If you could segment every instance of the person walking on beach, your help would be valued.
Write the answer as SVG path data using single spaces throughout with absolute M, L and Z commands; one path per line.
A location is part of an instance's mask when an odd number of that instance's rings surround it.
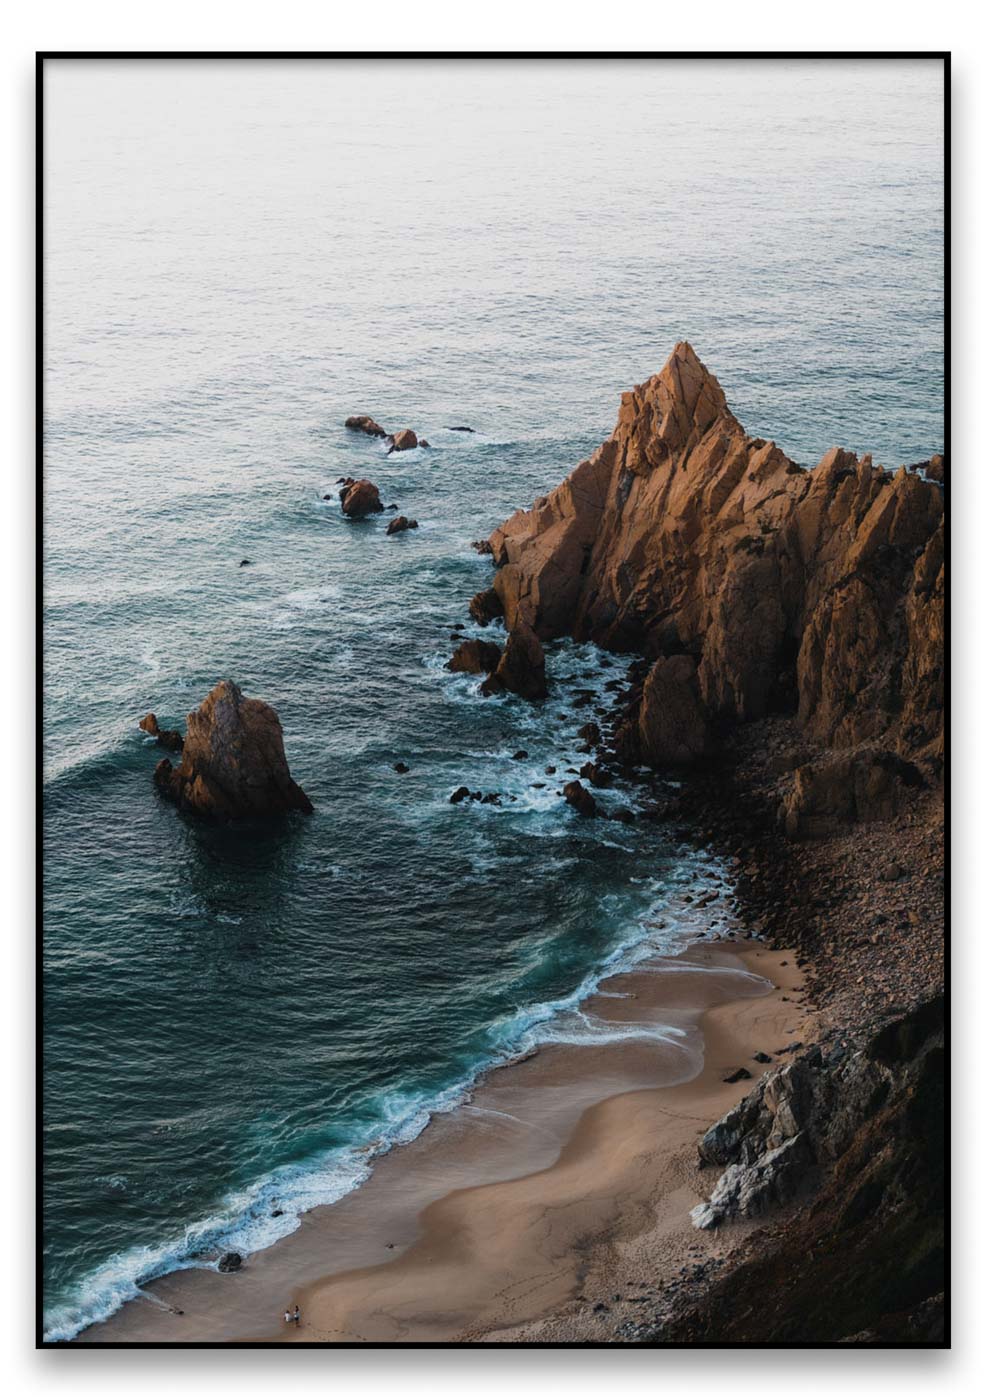
M 296 1303 L 294 1310 L 293 1319 L 297 1328 L 300 1326 L 301 1316 L 299 1307 Z
M 284 1314 L 284 1321 L 287 1326 L 292 1320 L 292 1313 L 287 1309 Z

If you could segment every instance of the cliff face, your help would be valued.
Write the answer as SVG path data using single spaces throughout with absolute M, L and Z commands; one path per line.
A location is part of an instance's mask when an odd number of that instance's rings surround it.
M 646 686 L 637 726 L 643 755 L 655 762 L 684 760 L 642 737 L 663 730 L 662 716 L 649 715 L 649 704 L 679 709 L 693 716 L 691 753 L 707 749 L 706 723 L 719 728 L 794 706 L 809 737 L 838 747 L 876 743 L 939 763 L 943 747 L 943 499 L 941 486 L 904 469 L 892 474 L 835 448 L 810 472 L 794 464 L 771 442 L 749 437 L 729 410 L 723 392 L 687 343 L 678 344 L 662 372 L 624 395 L 613 435 L 557 488 L 508 520 L 489 537 L 497 573 L 493 582 L 510 631 L 523 618 L 544 639 L 567 634 L 617 650 L 640 650 L 652 660 L 683 654 L 694 664 L 664 670 Z
M 827 1048 L 816 1047 L 783 1069 L 767 1074 L 750 1094 L 706 1134 L 699 1146 L 701 1164 L 725 1168 L 709 1199 L 692 1213 L 699 1228 L 710 1228 L 743 1216 L 762 1216 L 778 1204 L 799 1200 L 815 1184 L 811 1200 L 785 1221 L 752 1238 L 746 1254 L 697 1307 L 689 1307 L 656 1341 L 733 1345 L 894 1345 L 902 1341 L 932 1345 L 944 1336 L 944 1001 L 939 995 L 890 1022 L 877 1033 Z

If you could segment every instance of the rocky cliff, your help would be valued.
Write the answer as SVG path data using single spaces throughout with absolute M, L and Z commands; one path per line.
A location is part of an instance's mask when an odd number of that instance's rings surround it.
M 750 1239 L 747 1249 L 699 1304 L 688 1308 L 653 1340 L 700 1345 L 716 1340 L 721 1345 L 850 1344 L 854 1345 L 937 1344 L 944 1336 L 944 998 L 937 996 L 890 1020 L 876 1034 L 855 1036 L 813 1048 L 785 1067 L 767 1074 L 755 1089 L 704 1136 L 698 1149 L 702 1164 L 724 1169 L 707 1203 L 694 1210 L 695 1224 L 707 1229 L 741 1217 L 764 1216 L 774 1207 L 805 1201 L 796 1211 Z
M 937 773 L 943 753 L 944 554 L 942 485 L 904 468 L 892 473 L 835 447 L 810 471 L 791 461 L 774 443 L 748 436 L 728 407 L 721 387 L 686 342 L 679 344 L 660 373 L 623 396 L 616 429 L 557 489 L 515 514 L 490 535 L 495 590 L 510 633 L 523 620 L 544 640 L 566 634 L 621 651 L 640 651 L 655 663 L 625 742 L 655 764 L 685 762 L 706 754 L 719 731 L 780 709 L 795 710 L 808 737 L 839 749 L 861 745 L 922 759 Z

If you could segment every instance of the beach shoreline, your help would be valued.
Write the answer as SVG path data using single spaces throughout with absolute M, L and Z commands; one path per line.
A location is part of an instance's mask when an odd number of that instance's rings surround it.
M 460 1107 L 436 1117 L 418 1138 L 382 1156 L 368 1182 L 338 1202 L 307 1213 L 296 1232 L 249 1259 L 241 1272 L 224 1275 L 205 1269 L 183 1270 L 158 1280 L 104 1323 L 85 1329 L 78 1344 L 149 1342 L 371 1343 L 516 1340 L 518 1328 L 542 1328 L 564 1337 L 571 1323 L 583 1340 L 609 1339 L 617 1321 L 658 1284 L 657 1268 L 675 1270 L 725 1253 L 727 1239 L 693 1229 L 688 1215 L 711 1184 L 697 1166 L 696 1139 L 751 1088 L 761 1072 L 757 1051 L 784 1062 L 783 1047 L 813 1038 L 814 1014 L 799 998 L 805 979 L 792 954 L 750 941 L 695 942 L 682 952 L 607 979 L 582 1010 L 615 1028 L 596 1044 L 548 1044 L 532 1055 L 491 1070 Z M 301 1325 L 283 1325 L 283 1313 L 299 1303 Z M 724 1077 L 741 1067 L 752 1076 L 729 1084 Z M 739 1224 L 726 1234 L 742 1239 L 752 1226 Z

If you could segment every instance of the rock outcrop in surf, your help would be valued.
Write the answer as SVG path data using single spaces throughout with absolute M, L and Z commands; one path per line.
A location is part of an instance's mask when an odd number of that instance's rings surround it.
M 383 438 L 387 436 L 386 430 L 369 415 L 352 415 L 345 420 L 345 427 L 351 430 L 361 432 L 371 437 Z
M 164 730 L 159 727 L 156 715 L 152 712 L 148 712 L 139 723 L 139 728 L 154 738 L 160 746 L 174 752 L 182 752 L 184 742 L 182 734 L 176 730 Z
M 660 373 L 623 396 L 615 432 L 556 489 L 507 519 L 490 537 L 497 604 L 479 594 L 471 611 L 493 617 L 499 604 L 510 633 L 522 621 L 542 640 L 567 635 L 619 651 L 641 651 L 653 664 L 619 743 L 626 757 L 659 765 L 692 761 L 710 753 L 716 738 L 732 726 L 780 710 L 795 710 L 807 738 L 839 750 L 876 745 L 940 772 L 943 755 L 944 541 L 942 486 L 905 468 L 893 473 L 835 447 L 810 471 L 791 461 L 773 442 L 748 436 L 728 407 L 723 391 L 687 342 L 681 342 Z
M 383 512 L 384 507 L 380 499 L 378 487 L 368 479 L 347 479 L 340 491 L 341 508 L 344 514 L 353 519 L 363 518 L 370 514 Z
M 285 755 L 281 724 L 276 711 L 261 700 L 247 698 L 231 680 L 223 680 L 214 687 L 202 704 L 188 715 L 182 760 L 177 768 L 166 758 L 155 769 L 154 780 L 161 794 L 184 810 L 202 817 L 225 820 L 297 811 L 311 812 L 314 807 L 303 790 L 291 777 Z

